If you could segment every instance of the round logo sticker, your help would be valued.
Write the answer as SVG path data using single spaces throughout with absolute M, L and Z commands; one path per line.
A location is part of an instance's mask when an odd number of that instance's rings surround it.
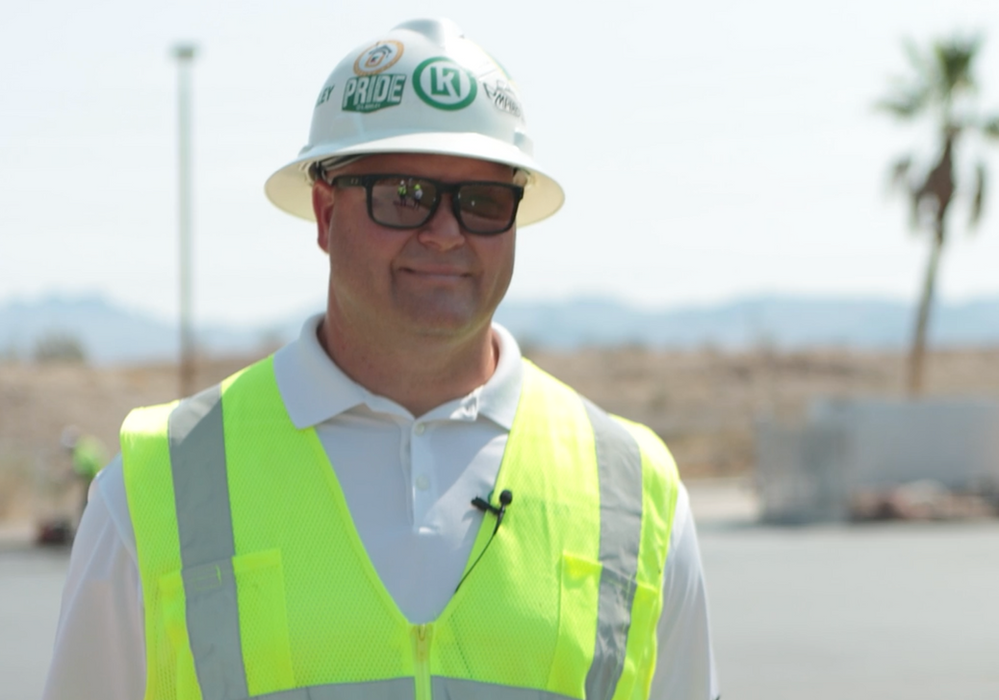
M 360 54 L 354 64 L 354 73 L 360 76 L 374 75 L 382 72 L 393 66 L 402 56 L 404 49 L 402 42 L 392 40 L 387 40 L 378 42 Z
M 444 110 L 457 110 L 465 108 L 475 99 L 477 92 L 477 83 L 471 73 L 452 60 L 445 57 L 438 57 L 428 59 L 419 64 L 414 73 L 413 80 L 413 87 L 420 99 L 432 107 Z

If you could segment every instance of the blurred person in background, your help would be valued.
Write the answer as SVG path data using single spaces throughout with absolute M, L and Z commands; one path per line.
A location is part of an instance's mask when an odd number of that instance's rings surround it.
M 130 413 L 121 430 L 122 453 L 100 474 L 74 547 L 45 699 L 288 698 L 665 698 L 709 700 L 717 696 L 704 581 L 688 497 L 665 445 L 649 429 L 606 413 L 523 358 L 510 332 L 491 321 L 513 274 L 516 229 L 553 215 L 563 203 L 562 189 L 534 160 L 517 88 L 501 66 L 448 20 L 413 20 L 357 47 L 333 70 L 315 102 L 309 144 L 267 181 L 266 194 L 277 207 L 316 224 L 317 242 L 330 263 L 327 309 L 305 323 L 299 338 L 264 360 L 191 398 Z
M 82 487 L 82 500 L 79 513 L 81 518 L 87 503 L 90 486 L 93 480 L 99 472 L 108 462 L 109 457 L 107 449 L 103 442 L 95 436 L 86 433 L 73 424 L 63 429 L 60 440 L 64 449 L 71 455 L 73 471 Z

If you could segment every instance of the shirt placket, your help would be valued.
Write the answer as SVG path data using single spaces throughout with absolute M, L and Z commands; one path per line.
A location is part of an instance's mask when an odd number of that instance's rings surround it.
M 414 520 L 414 529 L 418 531 L 426 524 L 428 514 L 436 500 L 436 494 L 433 456 L 430 447 L 430 441 L 433 425 L 427 421 L 417 421 L 412 424 L 409 437 L 410 443 L 409 455 L 410 459 L 409 468 L 411 501 Z

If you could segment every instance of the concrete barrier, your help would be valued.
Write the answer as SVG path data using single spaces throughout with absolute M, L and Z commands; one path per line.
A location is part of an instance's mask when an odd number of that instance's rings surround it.
M 860 494 L 881 492 L 912 482 L 929 481 L 956 492 L 999 492 L 999 404 L 990 401 L 948 400 L 822 399 L 811 405 L 805 424 L 793 427 L 765 421 L 757 425 L 757 476 L 763 520 L 771 522 L 806 522 L 842 520 L 849 516 L 851 499 Z

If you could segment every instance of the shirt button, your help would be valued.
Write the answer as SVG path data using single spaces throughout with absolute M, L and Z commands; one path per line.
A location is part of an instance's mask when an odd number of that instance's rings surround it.
M 419 423 L 414 427 L 414 431 L 417 436 L 424 434 L 425 430 L 426 429 L 424 424 L 423 423 Z
M 424 474 L 420 474 L 416 480 L 416 485 L 419 490 L 424 491 L 428 489 L 430 484 L 429 478 Z

